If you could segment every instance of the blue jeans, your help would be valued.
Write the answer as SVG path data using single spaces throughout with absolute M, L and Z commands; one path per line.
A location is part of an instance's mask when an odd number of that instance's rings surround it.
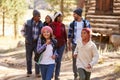
M 63 54 L 65 47 L 65 45 L 62 46 L 58 48 L 57 49 L 58 57 L 56 59 L 56 64 L 55 73 L 55 77 L 58 77 L 60 73 L 61 62 Z
M 41 73 L 42 77 L 42 80 L 51 80 L 52 76 L 52 75 L 54 71 L 55 64 L 50 64 L 46 65 L 40 64 Z
M 27 74 L 32 74 L 32 58 L 33 52 L 36 53 L 37 42 L 35 42 L 31 44 L 27 44 L 27 42 L 25 46 L 26 48 L 26 55 L 27 69 Z M 39 65 L 35 63 L 35 73 L 38 74 L 40 73 Z

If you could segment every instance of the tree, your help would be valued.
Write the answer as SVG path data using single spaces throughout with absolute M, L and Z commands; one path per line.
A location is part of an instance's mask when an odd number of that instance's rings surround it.
M 53 11 L 55 11 L 53 12 L 60 11 L 63 13 L 64 17 L 68 16 L 70 13 L 72 11 L 77 8 L 82 8 L 83 9 L 85 4 L 85 0 L 46 0 L 52 7 L 53 8 L 48 10 Z
M 2 14 L 3 18 L 3 37 L 4 35 L 4 29 L 5 25 L 4 27 L 5 22 L 5 18 L 6 16 L 10 18 L 6 18 L 8 19 L 12 19 L 14 23 L 14 34 L 16 39 L 17 33 L 17 25 L 18 21 L 20 18 L 21 17 L 22 17 L 25 12 L 27 8 L 27 4 L 25 0 L 0 0 L 0 10 L 2 11 L 3 15 Z
M 83 9 L 85 2 L 85 0 L 77 0 L 77 8 L 82 8 Z
M 0 0 L 0 10 L 2 14 L 2 18 L 3 22 L 2 25 L 3 23 L 2 33 L 3 31 L 2 36 L 6 35 L 4 33 L 5 29 L 4 31 L 5 25 L 4 26 L 5 22 L 5 19 L 6 13 L 9 13 L 10 7 L 10 0 Z
M 14 33 L 16 39 L 17 36 L 17 30 L 18 22 L 21 18 L 25 12 L 27 8 L 27 4 L 25 0 L 12 0 L 13 2 L 12 1 L 11 11 L 12 13 L 11 14 L 13 19 L 14 27 Z
M 71 10 L 73 10 L 75 8 L 76 0 L 45 0 L 53 7 L 51 9 L 47 9 L 54 12 L 59 11 L 61 11 L 62 12 L 64 16 L 69 15 Z

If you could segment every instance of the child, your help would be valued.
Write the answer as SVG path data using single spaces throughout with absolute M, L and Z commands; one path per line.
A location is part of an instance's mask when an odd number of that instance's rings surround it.
M 57 56 L 55 45 L 56 47 L 56 40 L 52 38 L 53 34 L 53 29 L 52 31 L 51 27 L 47 26 L 44 26 L 41 30 L 41 35 L 38 41 L 37 48 L 37 52 L 40 53 L 42 52 L 42 56 L 40 62 L 39 61 L 41 71 L 42 79 L 43 80 L 51 80 L 53 72 L 54 72 L 55 62 L 56 54 Z
M 76 66 L 77 64 L 77 69 L 79 74 L 80 80 L 90 80 L 90 77 L 93 65 L 97 63 L 99 56 L 96 45 L 92 42 L 90 38 L 91 38 L 90 31 L 90 29 L 88 28 L 83 28 L 81 34 L 82 41 L 77 41 L 77 45 L 74 53 L 74 57 L 78 58 L 77 59 Z

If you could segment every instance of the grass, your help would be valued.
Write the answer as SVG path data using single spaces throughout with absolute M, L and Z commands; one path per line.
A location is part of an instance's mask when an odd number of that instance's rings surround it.
M 104 62 L 104 58 L 100 58 L 98 61 L 98 64 L 103 64 Z
M 115 66 L 114 73 L 120 73 L 120 63 L 117 63 Z

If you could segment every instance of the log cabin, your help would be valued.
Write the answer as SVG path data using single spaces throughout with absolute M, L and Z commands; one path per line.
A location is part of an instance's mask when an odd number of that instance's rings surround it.
M 93 34 L 94 33 L 99 33 L 101 36 L 100 40 L 103 36 L 103 35 L 108 36 L 110 37 L 113 33 L 114 34 L 120 35 L 120 0 L 85 0 L 85 18 L 89 20 L 92 27 Z

